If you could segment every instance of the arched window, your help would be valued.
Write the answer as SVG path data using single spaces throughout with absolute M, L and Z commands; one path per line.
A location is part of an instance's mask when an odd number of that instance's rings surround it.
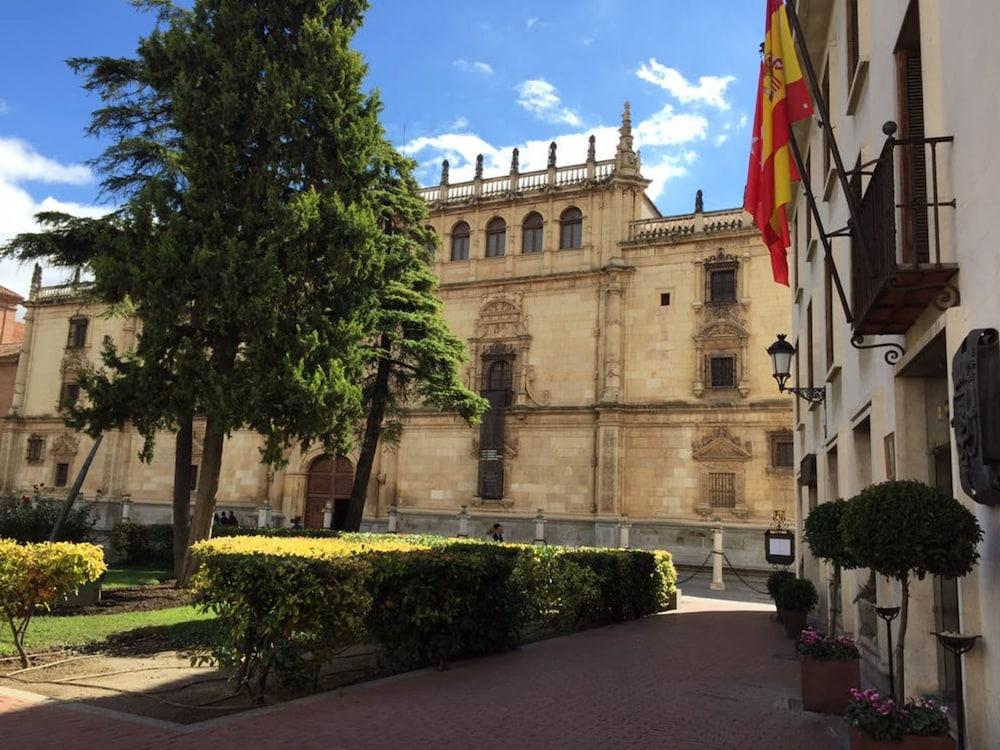
M 582 247 L 582 213 L 577 207 L 571 207 L 564 210 L 560 217 L 560 249 L 573 249 Z
M 451 260 L 456 261 L 469 260 L 470 228 L 466 222 L 460 222 L 453 226 L 451 237 Z
M 67 348 L 72 349 L 79 349 L 86 346 L 87 333 L 89 321 L 87 317 L 83 316 L 75 316 L 70 318 Z
M 499 359 L 490 363 L 485 375 L 484 382 L 484 390 L 489 391 L 509 391 L 512 387 L 513 377 L 512 362 L 508 359 Z
M 531 212 L 524 218 L 522 226 L 522 252 L 526 254 L 542 253 L 543 231 L 544 222 L 540 214 L 536 212 Z
M 496 217 L 488 222 L 486 229 L 486 257 L 491 258 L 505 256 L 506 223 L 502 218 Z

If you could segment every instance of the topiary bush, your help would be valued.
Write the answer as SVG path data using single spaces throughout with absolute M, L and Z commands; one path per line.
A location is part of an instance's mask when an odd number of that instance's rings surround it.
M 800 612 L 810 612 L 818 604 L 818 595 L 814 585 L 809 579 L 801 578 L 795 578 L 784 583 L 777 591 L 776 604 L 779 609 Z
M 534 554 L 520 555 L 515 572 L 516 585 L 526 593 L 529 619 L 543 623 L 556 632 L 572 630 L 581 625 L 598 606 L 600 601 L 599 580 L 597 574 L 568 558 L 559 547 L 539 547 Z
M 7 538 L 26 543 L 36 543 L 48 541 L 60 512 L 63 500 L 45 496 L 41 488 L 37 488 L 33 495 L 8 496 L 0 499 L 0 538 Z M 94 509 L 91 503 L 75 503 L 61 528 L 60 541 L 79 542 L 89 541 L 94 521 Z
M 30 665 L 24 645 L 24 638 L 33 616 L 40 610 L 47 610 L 67 595 L 78 591 L 82 585 L 98 579 L 106 571 L 103 550 L 94 544 L 68 542 L 21 544 L 9 539 L 0 539 L 0 613 L 9 626 L 23 669 Z
M 110 536 L 110 545 L 112 554 L 115 560 L 129 564 L 152 564 L 173 567 L 173 526 L 169 524 L 154 524 L 144 525 L 125 520 L 114 523 Z
M 899 694 L 904 694 L 905 678 L 904 650 L 908 616 L 909 586 L 911 575 L 922 579 L 928 574 L 946 577 L 961 577 L 970 572 L 979 558 L 978 545 L 983 535 L 976 517 L 958 501 L 921 482 L 909 480 L 897 480 L 869 486 L 847 504 L 840 524 L 846 550 L 860 566 L 870 568 L 882 575 L 899 580 L 901 587 L 901 609 L 896 653 Z
M 839 628 L 838 615 L 840 610 L 841 590 L 841 569 L 852 569 L 860 566 L 846 547 L 841 527 L 841 521 L 848 504 L 845 500 L 835 500 L 819 505 L 810 512 L 804 523 L 804 538 L 814 557 L 826 561 L 833 566 L 833 574 L 830 587 L 831 610 L 830 615 L 830 625 L 832 632 L 837 633 Z
M 777 596 L 778 592 L 783 585 L 789 581 L 794 580 L 796 577 L 794 573 L 788 570 L 776 570 L 767 577 L 766 588 L 772 599 L 777 600 Z

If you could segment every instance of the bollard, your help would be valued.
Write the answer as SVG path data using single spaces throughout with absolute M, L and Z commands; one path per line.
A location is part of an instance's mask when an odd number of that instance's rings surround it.
M 258 528 L 262 528 L 269 527 L 271 524 L 272 510 L 270 505 L 257 507 L 257 522 Z
M 458 516 L 459 522 L 459 528 L 457 536 L 460 538 L 468 538 L 469 518 L 467 510 L 467 505 L 462 505 L 461 510 Z
M 543 509 L 539 508 L 535 517 L 534 534 L 534 543 L 538 545 L 542 545 L 546 544 L 545 533 L 545 525 L 546 521 L 543 514 Z
M 630 540 L 629 540 L 631 524 L 628 521 L 628 516 L 621 516 L 619 520 L 619 548 L 628 549 L 630 545 Z
M 725 586 L 722 575 L 723 555 L 723 529 L 720 527 L 713 529 L 713 572 L 712 581 L 710 585 L 710 590 L 725 591 Z
M 332 501 L 327 501 L 324 508 L 323 519 L 323 528 L 328 529 L 332 527 L 333 517 L 333 505 Z
M 121 520 L 126 521 L 130 519 L 130 515 L 132 503 L 131 498 L 129 494 L 123 494 L 121 501 Z
M 397 533 L 398 529 L 398 510 L 396 505 L 391 505 L 388 511 L 388 533 Z

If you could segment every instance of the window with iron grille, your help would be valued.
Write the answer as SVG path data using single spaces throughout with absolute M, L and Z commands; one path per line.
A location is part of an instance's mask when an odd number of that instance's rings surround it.
M 86 317 L 78 316 L 70 319 L 69 324 L 69 331 L 68 335 L 67 348 L 74 349 L 83 348 L 86 344 L 86 338 L 89 320 Z
M 728 303 L 736 301 L 736 268 L 733 264 L 725 266 L 711 266 L 707 268 L 707 292 L 706 296 L 709 303 Z
M 736 388 L 736 355 L 712 355 L 707 358 L 706 366 L 707 388 Z
M 64 487 L 68 484 L 69 467 L 69 463 L 57 463 L 55 469 L 54 482 L 54 486 L 59 487 Z
M 31 464 L 41 463 L 44 445 L 44 437 L 37 435 L 33 435 L 28 438 L 27 444 L 26 461 Z
M 771 465 L 775 468 L 794 468 L 794 445 L 792 436 L 782 435 L 772 436 L 771 447 Z
M 709 507 L 714 508 L 736 508 L 736 475 L 732 473 L 719 473 L 713 472 L 708 474 L 708 491 Z

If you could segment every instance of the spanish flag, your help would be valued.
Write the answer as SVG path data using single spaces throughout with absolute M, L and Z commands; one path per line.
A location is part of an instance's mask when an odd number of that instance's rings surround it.
M 767 16 L 744 205 L 745 210 L 752 215 L 770 252 L 774 281 L 788 286 L 787 248 L 790 243 L 785 205 L 791 202 L 791 182 L 800 180 L 798 171 L 790 158 L 788 141 L 792 137 L 791 124 L 811 116 L 813 108 L 797 58 L 783 0 L 767 0 Z

